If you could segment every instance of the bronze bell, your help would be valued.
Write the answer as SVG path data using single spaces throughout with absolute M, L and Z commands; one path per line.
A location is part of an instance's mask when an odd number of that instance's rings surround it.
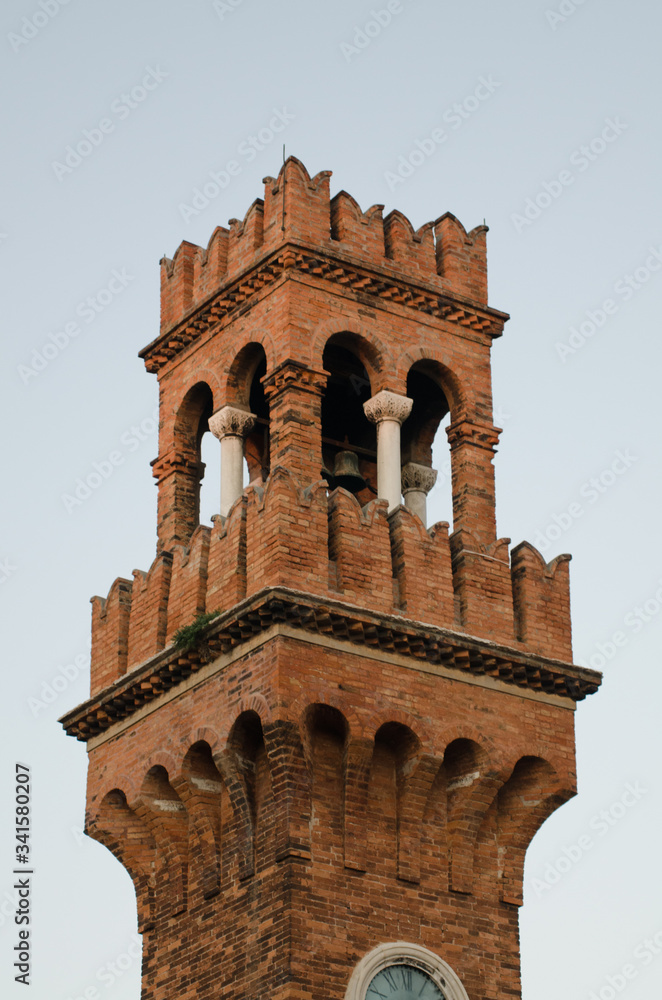
M 364 488 L 366 484 L 364 478 L 360 475 L 357 455 L 353 452 L 348 450 L 344 450 L 337 453 L 335 458 L 332 484 L 333 488 L 341 487 L 353 493 L 357 492 Z

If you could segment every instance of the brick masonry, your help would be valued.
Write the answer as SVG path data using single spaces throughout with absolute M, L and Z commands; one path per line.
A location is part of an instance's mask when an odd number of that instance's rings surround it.
M 574 703 L 599 686 L 599 675 L 572 666 L 568 555 L 549 563 L 526 541 L 513 549 L 496 535 L 493 459 L 499 431 L 492 423 L 490 348 L 508 316 L 488 306 L 484 225 L 469 232 L 449 213 L 417 230 L 397 210 L 383 219 L 380 205 L 363 212 L 346 191 L 329 198 L 329 171 L 312 177 L 291 157 L 243 218 L 215 231 L 206 250 L 184 242 L 162 269 L 162 332 L 141 354 L 160 385 L 159 455 L 152 465 L 159 489 L 157 554 L 150 571 L 115 581 L 106 599 L 93 598 L 91 699 L 63 719 L 66 730 L 89 743 L 87 831 L 116 854 L 134 879 L 144 948 L 142 1000 L 270 997 L 341 1000 L 355 964 L 376 945 L 396 940 L 425 945 L 456 970 L 471 1000 L 520 996 L 518 922 L 525 850 L 543 820 L 574 792 Z M 377 499 L 374 427 L 362 421 L 361 402 L 383 389 L 415 399 L 411 417 L 403 425 L 403 460 L 430 465 L 434 431 L 448 411 L 453 486 L 452 520 L 426 528 L 412 510 Z M 225 517 L 199 526 L 200 441 L 210 415 L 227 405 L 257 413 L 257 423 L 245 441 L 252 482 Z M 204 611 L 219 610 L 202 647 L 184 654 L 170 646 L 175 631 Z M 356 448 L 363 484 L 353 492 L 334 485 L 328 473 L 342 447 Z

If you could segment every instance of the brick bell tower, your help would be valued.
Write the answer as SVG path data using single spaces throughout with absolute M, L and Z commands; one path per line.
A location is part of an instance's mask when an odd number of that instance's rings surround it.
M 601 675 L 572 665 L 567 554 L 547 564 L 534 547 L 496 538 L 493 458 L 499 431 L 492 423 L 490 349 L 508 316 L 487 306 L 485 225 L 468 232 L 449 212 L 416 231 L 398 210 L 383 218 L 379 204 L 365 211 L 343 190 L 330 199 L 328 170 L 312 177 L 291 157 L 243 217 L 215 230 L 206 249 L 183 242 L 172 260 L 162 259 L 162 332 L 141 354 L 160 386 L 157 555 L 150 569 L 115 581 L 106 599 L 93 598 L 91 698 L 61 720 L 67 732 L 88 744 L 87 832 L 111 849 L 133 878 L 144 945 L 142 1000 L 501 1000 L 520 996 L 518 921 L 525 850 L 542 821 L 575 792 L 574 713 L 576 702 L 598 689 Z M 425 527 L 426 494 L 435 481 L 431 448 L 436 429 L 448 412 L 453 494 L 452 531 L 446 521 Z M 207 429 L 221 441 L 220 511 L 210 526 L 199 524 L 200 441 Z M 178 629 L 216 611 L 187 648 L 172 642 Z

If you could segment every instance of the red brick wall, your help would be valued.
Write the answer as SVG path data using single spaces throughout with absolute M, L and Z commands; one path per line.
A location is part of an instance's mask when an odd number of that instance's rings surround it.
M 202 611 L 225 611 L 267 587 L 279 585 L 504 644 L 519 653 L 571 659 L 567 556 L 548 564 L 525 542 L 509 554 L 509 539 L 497 539 L 493 461 L 499 430 L 493 426 L 489 349 L 507 317 L 488 308 L 484 225 L 468 233 L 450 213 L 417 229 L 397 210 L 383 220 L 380 205 L 364 212 L 345 191 L 330 199 L 328 171 L 312 177 L 292 157 L 243 218 L 215 230 L 206 250 L 186 243 L 162 267 L 162 335 L 141 353 L 160 384 L 160 452 L 152 467 L 159 486 L 157 556 L 149 572 L 115 582 L 107 599 L 93 600 L 92 695 L 166 648 L 176 630 Z M 472 1000 L 519 996 L 518 908 L 525 849 L 542 820 L 574 791 L 573 701 L 466 674 L 459 680 L 423 661 L 308 637 L 290 638 L 276 627 L 249 652 L 233 652 L 143 708 L 90 743 L 88 830 L 118 856 L 134 880 L 145 943 L 143 1000 L 267 997 L 341 1000 L 355 962 L 379 943 L 406 940 L 427 946 L 457 970 Z M 453 491 L 452 530 L 444 521 L 428 530 L 411 511 L 377 500 L 365 505 L 321 480 L 325 345 L 339 334 L 366 369 L 370 396 L 383 389 L 404 395 L 412 365 L 435 382 L 449 406 Z M 268 412 L 269 476 L 255 481 L 212 528 L 198 525 L 199 441 L 210 413 L 228 404 L 247 408 L 258 358 L 267 358 L 263 387 Z M 429 453 L 430 425 L 422 446 L 411 445 L 418 461 Z M 375 458 L 363 454 L 362 475 L 374 476 Z
M 143 893 L 151 872 L 157 875 L 150 897 L 140 905 L 145 938 L 144 999 L 266 996 L 342 998 L 354 963 L 380 942 L 402 940 L 422 943 L 445 959 L 459 973 L 472 1000 L 490 1000 L 519 993 L 517 907 L 521 897 L 523 850 L 516 831 L 525 829 L 527 843 L 542 819 L 575 790 L 573 712 L 511 691 L 453 680 L 423 671 L 281 636 L 229 665 L 90 752 L 88 829 L 124 857 Z M 113 788 L 122 791 L 129 807 L 100 808 Z

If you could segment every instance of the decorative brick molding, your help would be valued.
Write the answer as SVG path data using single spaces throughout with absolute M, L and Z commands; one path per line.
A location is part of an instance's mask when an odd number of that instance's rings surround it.
M 148 371 L 155 373 L 217 324 L 285 274 L 307 274 L 347 289 L 439 319 L 458 324 L 465 329 L 494 338 L 500 336 L 508 315 L 498 310 L 477 307 L 471 302 L 457 301 L 413 281 L 376 273 L 362 266 L 349 266 L 331 253 L 327 255 L 313 254 L 293 244 L 291 250 L 272 255 L 265 261 L 256 263 L 250 273 L 229 283 L 207 301 L 195 306 L 168 330 L 140 352 Z
M 538 656 L 531 656 L 449 630 L 429 628 L 389 615 L 374 615 L 338 602 L 314 602 L 306 595 L 279 588 L 258 594 L 213 620 L 205 631 L 205 645 L 214 657 L 240 648 L 242 644 L 266 631 L 274 624 L 284 623 L 304 633 L 331 637 L 355 644 L 441 665 L 466 677 L 491 677 L 505 684 L 559 696 L 575 703 L 598 690 L 602 676 L 594 671 Z M 85 741 L 108 728 L 201 669 L 209 655 L 195 649 L 185 653 L 169 647 L 143 667 L 134 670 L 60 720 L 68 734 Z

